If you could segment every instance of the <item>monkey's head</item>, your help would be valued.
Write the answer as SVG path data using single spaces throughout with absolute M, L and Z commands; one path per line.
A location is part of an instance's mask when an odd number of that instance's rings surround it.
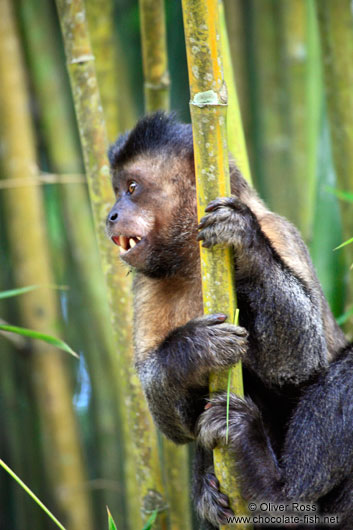
M 112 241 L 120 247 L 121 257 L 125 262 L 139 271 L 151 277 L 164 277 L 179 274 L 187 274 L 198 252 L 195 181 L 191 125 L 179 124 L 173 116 L 158 112 L 140 120 L 132 131 L 121 136 L 109 151 L 113 189 L 116 197 L 116 201 L 107 218 L 107 232 Z

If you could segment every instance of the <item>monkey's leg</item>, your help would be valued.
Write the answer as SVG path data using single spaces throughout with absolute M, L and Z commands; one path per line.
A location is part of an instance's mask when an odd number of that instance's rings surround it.
M 249 398 L 242 399 L 230 393 L 229 408 L 228 439 L 229 449 L 234 455 L 234 464 L 241 483 L 242 493 L 245 498 L 253 501 L 260 500 L 271 500 L 280 499 L 283 484 L 281 471 L 262 421 L 261 413 L 253 402 Z M 210 400 L 211 405 L 201 416 L 198 422 L 198 434 L 197 441 L 204 447 L 210 450 L 214 449 L 218 444 L 226 445 L 226 436 L 227 424 L 226 419 L 227 393 L 221 393 L 213 396 Z
M 244 400 L 234 395 L 230 395 L 229 422 L 229 448 L 233 452 L 235 465 L 241 479 L 243 495 L 250 500 L 281 502 L 288 500 L 303 502 L 316 502 L 353 474 L 353 399 L 351 389 L 353 378 L 353 368 L 340 361 L 333 365 L 318 381 L 307 389 L 300 401 L 289 424 L 281 459 L 277 461 L 259 411 L 251 400 Z M 226 435 L 226 394 L 219 394 L 210 399 L 211 407 L 202 414 L 198 423 L 199 433 L 198 442 L 210 450 L 218 444 L 225 445 Z M 331 501 L 331 507 L 336 505 Z

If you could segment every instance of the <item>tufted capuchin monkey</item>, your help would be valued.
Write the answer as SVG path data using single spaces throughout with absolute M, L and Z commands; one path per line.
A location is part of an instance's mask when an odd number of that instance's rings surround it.
M 266 427 L 266 437 L 276 455 L 280 456 L 283 450 L 287 424 L 303 390 L 326 368 L 346 342 L 328 307 L 305 246 L 297 230 L 285 219 L 269 211 L 243 178 L 234 163 L 230 164 L 232 197 L 213 200 L 199 227 L 197 221 L 192 126 L 179 123 L 173 116 L 159 112 L 141 119 L 132 131 L 121 136 L 109 151 L 113 185 L 116 201 L 107 218 L 107 234 L 120 248 L 122 260 L 137 271 L 134 279 L 135 363 L 154 420 L 163 433 L 177 444 L 194 441 L 200 428 L 203 447 L 197 447 L 194 492 L 196 507 L 201 517 L 216 526 L 232 514 L 225 496 L 220 493 L 213 469 L 211 447 L 221 435 L 214 428 L 214 416 L 218 414 L 223 422 L 223 408 L 214 404 L 207 413 L 212 414 L 212 431 L 207 439 L 207 420 L 196 425 L 208 399 L 208 379 L 211 371 L 228 368 L 242 359 L 245 393 Z M 233 246 L 236 288 L 239 311 L 239 326 L 231 325 L 223 314 L 203 316 L 198 237 L 207 248 L 217 244 Z

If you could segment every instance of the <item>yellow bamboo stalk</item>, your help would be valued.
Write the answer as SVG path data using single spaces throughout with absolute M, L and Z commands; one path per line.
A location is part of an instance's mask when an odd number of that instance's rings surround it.
M 104 112 L 106 119 L 106 126 L 109 141 L 114 141 L 118 134 L 122 132 L 120 122 L 118 99 L 122 77 L 120 72 L 117 68 L 117 56 L 114 35 L 114 21 L 113 4 L 112 0 L 87 0 L 85 3 L 86 6 L 92 46 L 94 53 L 96 70 Z M 123 106 L 119 108 L 123 111 Z
M 122 272 L 118 270 L 118 261 L 117 250 L 105 236 L 105 221 L 113 196 L 110 185 L 109 168 L 107 157 L 107 140 L 94 63 L 87 27 L 85 11 L 82 0 L 65 1 L 56 0 L 64 41 L 68 68 L 74 100 L 88 180 L 90 197 L 93 211 L 102 264 L 107 283 L 109 300 L 111 308 L 117 348 L 125 353 L 121 357 L 121 379 L 125 405 L 129 422 L 125 434 L 125 444 L 130 447 L 132 457 L 135 464 L 135 474 L 128 477 L 129 518 L 132 529 L 139 528 L 149 512 L 155 509 L 162 510 L 156 528 L 166 528 L 165 503 L 158 457 L 157 436 L 136 374 L 134 370 L 131 345 L 132 323 L 126 319 L 126 314 L 130 315 L 132 311 L 130 304 L 131 283 L 127 277 L 122 286 L 120 280 Z
M 349 191 L 353 189 L 353 61 L 353 24 L 352 5 L 349 0 L 331 1 L 321 0 L 316 2 L 321 41 L 326 93 L 328 108 L 334 161 L 338 182 L 339 189 Z M 344 233 L 347 240 L 353 236 L 353 226 L 352 203 L 341 201 L 341 208 L 344 224 Z M 347 258 L 351 264 L 353 260 L 353 245 L 348 245 L 345 250 Z M 348 302 L 351 306 L 353 302 L 353 289 L 349 288 Z
M 170 86 L 168 70 L 168 62 L 165 19 L 164 0 L 140 0 L 141 43 L 142 47 L 145 94 L 145 110 L 150 113 L 159 110 L 169 111 L 170 93 Z M 187 446 L 177 446 L 162 435 L 163 457 L 163 464 L 166 482 L 166 488 L 170 513 L 170 530 L 186 529 L 191 528 L 190 491 L 189 481 L 188 450 Z
M 121 401 L 119 369 L 119 362 L 112 334 L 112 327 L 103 276 L 100 264 L 89 203 L 87 199 L 87 183 L 61 184 L 59 190 L 71 248 L 84 288 L 84 299 L 89 309 L 89 321 L 85 345 L 90 344 L 85 353 L 94 396 L 95 425 L 100 453 L 97 457 L 96 467 L 105 481 L 118 481 L 120 467 L 117 439 L 119 434 L 117 410 L 121 413 Z M 58 48 L 58 36 L 55 31 L 54 18 L 47 0 L 20 0 L 20 13 L 23 20 L 23 32 L 28 53 L 32 85 L 38 101 L 40 122 L 43 132 L 43 139 L 48 152 L 51 169 L 58 173 L 58 182 L 62 182 L 61 174 L 82 172 L 78 138 L 76 131 L 62 57 Z M 121 522 L 123 510 L 123 495 L 117 495 L 113 489 L 102 490 L 103 499 L 101 509 L 102 514 L 106 520 L 106 506 L 107 504 Z
M 166 29 L 164 7 L 164 0 L 139 0 L 142 51 L 144 80 L 145 107 L 148 113 L 156 110 L 169 108 L 169 80 L 167 51 L 166 40 Z
M 92 529 L 92 519 L 86 491 L 85 476 L 76 424 L 72 408 L 72 396 L 65 367 L 68 360 L 56 349 L 37 341 L 33 346 L 33 353 L 31 361 L 31 371 L 42 422 L 42 428 L 48 440 L 45 445 L 48 471 L 52 478 L 55 497 L 67 525 L 71 530 Z M 55 334 L 55 325 L 58 319 L 55 294 L 49 286 L 53 284 L 46 238 L 44 214 L 40 188 L 35 185 L 6 190 L 5 204 L 15 277 L 18 285 L 43 284 L 43 289 L 27 294 L 19 302 L 24 325 L 42 332 Z M 22 62 L 10 0 L 0 0 L 0 82 L 1 100 L 0 107 L 2 130 L 2 166 L 7 179 L 23 177 L 33 178 L 36 172 L 35 145 L 29 112 L 29 105 Z
M 198 201 L 198 217 L 201 218 L 209 201 L 217 196 L 230 196 L 229 168 L 226 133 L 227 92 L 223 76 L 220 42 L 220 30 L 217 0 L 210 0 L 206 3 L 201 0 L 183 0 L 183 12 L 191 98 L 190 107 L 193 127 L 196 179 Z M 232 252 L 227 248 L 215 248 L 209 251 L 200 247 L 203 302 L 205 313 L 225 312 L 231 321 L 235 313 L 236 301 L 234 287 Z M 238 513 L 246 513 L 245 506 L 241 498 L 234 471 L 234 462 L 231 464 L 226 448 L 217 448 L 214 453 L 215 470 L 220 481 L 222 490 L 229 496 L 232 509 Z M 227 389 L 227 372 L 212 374 L 210 382 L 210 392 Z M 240 363 L 232 369 L 231 390 L 239 395 L 243 394 L 241 367 Z

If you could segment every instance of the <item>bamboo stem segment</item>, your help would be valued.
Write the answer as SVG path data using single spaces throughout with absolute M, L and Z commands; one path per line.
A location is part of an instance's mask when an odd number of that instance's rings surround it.
M 87 27 L 83 0 L 56 0 L 64 40 L 65 50 L 79 128 L 96 228 L 104 273 L 106 278 L 117 347 L 125 354 L 120 356 L 122 392 L 125 398 L 124 404 L 128 425 L 124 425 L 125 445 L 129 462 L 128 487 L 129 515 L 131 519 L 131 528 L 139 528 L 150 512 L 156 509 L 161 512 L 155 528 L 166 529 L 165 502 L 158 456 L 157 436 L 136 374 L 133 367 L 132 348 L 132 321 L 125 316 L 133 314 L 130 305 L 131 283 L 127 277 L 123 285 L 118 271 L 118 261 L 117 250 L 105 236 L 105 220 L 113 197 L 110 184 L 109 167 L 107 157 L 107 140 L 102 106 L 100 100 L 94 63 Z
M 223 76 L 221 52 L 220 29 L 217 0 L 211 0 L 206 3 L 201 0 L 183 0 L 183 12 L 191 99 L 190 106 L 193 128 L 198 211 L 198 217 L 201 218 L 208 203 L 217 196 L 230 196 L 229 169 L 226 126 L 227 92 Z M 201 247 L 201 268 L 203 297 L 205 313 L 225 312 L 231 322 L 235 313 L 236 301 L 234 287 L 232 251 L 228 248 L 214 248 L 210 251 Z M 222 490 L 229 496 L 232 509 L 238 513 L 247 513 L 234 476 L 234 466 L 230 465 L 226 448 L 217 448 L 214 453 L 214 461 L 216 473 L 220 481 Z M 211 392 L 227 389 L 227 373 L 219 373 L 211 375 L 210 388 Z M 232 371 L 231 390 L 240 396 L 243 392 L 240 362 Z
M 145 111 L 150 112 L 161 110 L 169 111 L 170 93 L 170 84 L 169 79 L 164 0 L 140 0 L 139 4 L 140 8 L 141 38 L 145 87 Z M 190 496 L 188 465 L 188 449 L 186 445 L 180 447 L 162 435 L 163 464 L 169 508 L 169 514 L 170 530 L 191 529 Z
M 165 110 L 169 108 L 169 88 L 170 84 L 169 80 L 167 51 L 166 40 L 166 29 L 164 7 L 164 0 L 139 0 L 142 51 L 143 61 L 145 104 L 147 112 L 163 109 Z
M 245 141 L 245 137 L 243 128 L 239 102 L 236 87 L 229 42 L 225 17 L 225 12 L 223 2 L 219 0 L 220 32 L 221 36 L 222 54 L 224 73 L 224 78 L 226 83 L 228 95 L 228 110 L 227 115 L 232 118 L 227 120 L 227 129 L 228 147 L 230 152 L 234 158 L 242 174 L 249 184 L 252 184 L 250 166 Z
M 51 480 L 56 502 L 68 527 L 73 530 L 92 529 L 92 517 L 88 496 L 85 489 L 86 479 L 75 418 L 72 405 L 72 392 L 68 385 L 67 360 L 53 347 L 35 340 L 30 361 L 30 377 L 34 388 L 44 434 L 43 445 L 47 462 L 46 468 Z M 27 293 L 19 302 L 23 324 L 27 327 L 46 333 L 56 333 L 57 311 L 57 302 L 54 292 L 49 286 L 54 284 L 45 229 L 44 211 L 41 192 L 37 185 L 4 191 L 12 258 L 15 278 L 19 286 L 42 284 L 44 289 Z M 25 77 L 12 8 L 11 0 L 0 0 L 0 93 L 0 110 L 2 129 L 2 166 L 7 178 L 34 177 L 37 170 L 36 166 L 35 143 L 30 116 Z
M 322 55 L 329 120 L 334 162 L 339 188 L 346 191 L 351 191 L 353 186 L 353 93 L 352 89 L 353 81 L 353 27 L 352 4 L 349 0 L 344 0 L 333 2 L 325 0 L 316 0 L 322 51 Z M 353 225 L 352 204 L 343 200 L 340 204 L 344 223 L 344 234 L 346 240 L 352 237 Z M 345 250 L 349 266 L 353 260 L 353 245 L 348 245 Z M 353 290 L 350 286 L 348 294 L 348 306 L 353 304 Z

